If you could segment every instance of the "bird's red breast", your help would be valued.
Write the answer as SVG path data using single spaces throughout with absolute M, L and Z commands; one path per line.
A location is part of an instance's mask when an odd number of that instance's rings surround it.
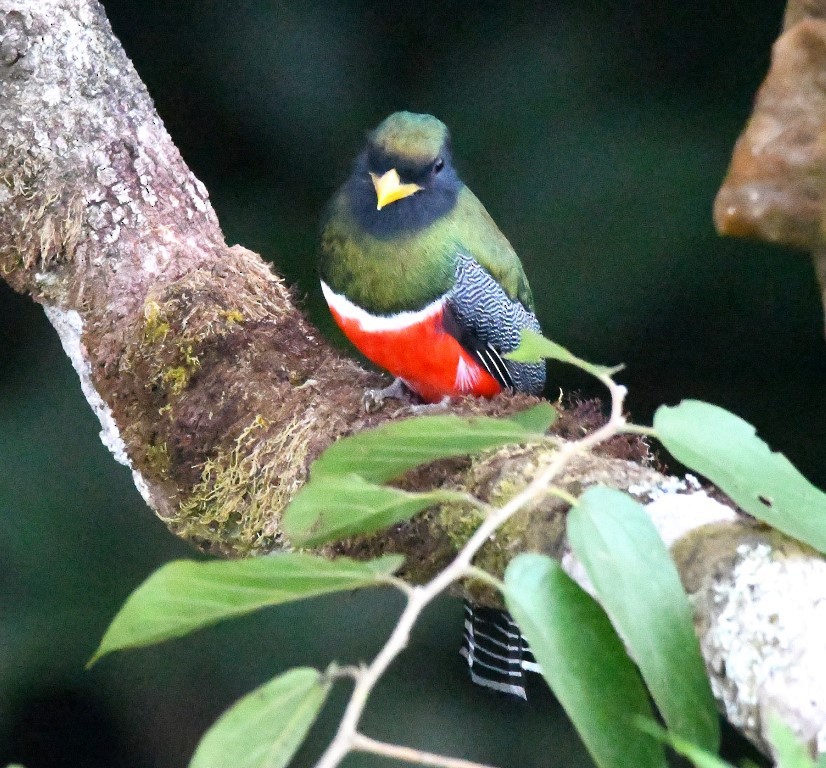
M 335 321 L 353 344 L 369 359 L 395 376 L 400 378 L 426 402 L 437 402 L 445 396 L 471 395 L 489 398 L 502 390 L 500 384 L 472 358 L 456 339 L 445 330 L 443 323 L 444 299 L 438 300 L 418 311 L 397 313 L 393 315 L 374 315 L 357 306 L 346 297 L 334 292 L 322 281 L 323 292 Z

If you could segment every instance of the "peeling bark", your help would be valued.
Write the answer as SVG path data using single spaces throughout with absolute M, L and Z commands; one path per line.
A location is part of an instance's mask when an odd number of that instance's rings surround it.
M 287 545 L 278 525 L 281 510 L 306 478 L 311 459 L 339 437 L 392 418 L 388 413 L 363 414 L 362 392 L 382 379 L 333 351 L 306 319 L 292 294 L 255 253 L 225 244 L 205 189 L 185 166 L 95 0 L 5 0 L 0 18 L 0 274 L 14 288 L 42 304 L 79 376 L 84 394 L 102 423 L 102 439 L 117 460 L 130 466 L 143 497 L 173 531 L 212 551 L 235 555 L 272 551 Z M 813 552 L 756 523 L 692 483 L 668 478 L 653 469 L 644 442 L 622 438 L 572 463 L 558 483 L 575 494 L 596 482 L 627 490 L 642 500 L 672 551 L 696 609 L 697 628 L 718 699 L 728 718 L 765 749 L 766 712 L 775 711 L 823 752 L 826 741 L 826 671 L 821 650 L 826 607 L 822 594 L 824 561 Z M 427 579 L 459 549 L 476 522 L 467 510 L 445 506 L 381 534 L 341 542 L 325 551 L 360 556 L 398 550 L 408 556 L 407 577 Z M 513 495 L 553 453 L 553 446 L 508 447 L 471 459 L 440 462 L 409 474 L 403 481 L 408 488 L 457 487 L 498 504 Z M 479 564 L 499 574 L 512 554 L 529 549 L 561 557 L 570 573 L 585 581 L 563 538 L 565 506 L 550 498 L 512 519 L 480 554 Z M 535 398 L 517 396 L 457 402 L 455 412 L 505 415 L 535 402 Z M 556 428 L 559 440 L 578 434 L 595 416 L 584 407 L 563 415 Z M 494 601 L 495 596 L 473 591 L 474 599 Z M 803 616 L 819 631 L 800 626 Z

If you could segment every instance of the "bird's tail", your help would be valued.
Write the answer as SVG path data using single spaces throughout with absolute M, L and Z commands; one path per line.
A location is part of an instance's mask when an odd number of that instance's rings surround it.
M 463 641 L 460 653 L 467 661 L 471 680 L 479 685 L 527 700 L 526 685 L 526 672 L 541 672 L 519 628 L 507 611 L 476 606 L 465 600 L 465 616 Z

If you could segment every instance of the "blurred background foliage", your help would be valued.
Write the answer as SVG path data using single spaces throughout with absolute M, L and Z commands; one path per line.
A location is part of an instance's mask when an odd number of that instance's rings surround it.
M 366 131 L 396 108 L 432 112 L 452 127 L 458 169 L 520 252 L 536 296 L 545 333 L 596 363 L 626 362 L 630 410 L 637 421 L 649 420 L 656 405 L 694 396 L 723 405 L 756 424 L 760 433 L 822 487 L 826 485 L 823 420 L 826 371 L 818 294 L 809 260 L 777 248 L 717 238 L 710 219 L 712 200 L 767 64 L 784 9 L 781 0 L 730 0 L 713 4 L 665 0 L 437 3 L 322 0 L 317 3 L 208 0 L 104 0 L 109 18 L 188 163 L 208 187 L 228 240 L 260 251 L 296 288 L 314 321 L 339 342 L 320 300 L 314 269 L 315 226 L 325 201 L 343 179 Z M 82 669 L 114 612 L 132 588 L 168 558 L 192 555 L 142 504 L 128 473 L 105 452 L 73 371 L 39 308 L 0 284 L 0 763 L 16 759 L 31 768 L 54 766 L 179 766 L 185 764 L 201 732 L 235 696 L 291 665 L 358 661 L 374 653 L 399 607 L 394 594 L 363 594 L 282 608 L 150 650 L 108 658 L 88 673 Z M 457 653 L 462 607 L 447 598 L 426 615 L 409 652 L 393 669 L 366 716 L 370 734 L 509 767 L 589 765 L 552 697 L 540 694 L 527 707 L 487 695 L 467 683 Z M 340 695 L 296 763 L 308 766 L 333 728 Z M 592 384 L 554 366 L 547 395 L 561 387 L 595 393 Z M 358 756 L 347 764 L 372 767 L 380 761 Z

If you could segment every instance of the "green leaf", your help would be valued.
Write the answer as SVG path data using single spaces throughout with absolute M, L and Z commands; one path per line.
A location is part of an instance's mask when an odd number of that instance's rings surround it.
M 218 719 L 202 738 L 190 763 L 191 768 L 285 768 L 308 733 L 327 697 L 332 683 L 331 677 L 311 668 L 295 668 L 284 673 L 254 690 L 239 700 Z
M 639 717 L 635 721 L 636 727 L 670 746 L 676 752 L 692 762 L 698 768 L 736 768 L 729 763 L 687 740 L 667 731 L 650 719 Z
M 820 763 L 815 763 L 804 744 L 800 740 L 791 728 L 775 715 L 771 717 L 768 724 L 769 740 L 774 748 L 776 761 L 776 768 L 815 768 Z
M 323 476 L 306 484 L 287 507 L 281 524 L 292 544 L 299 546 L 316 546 L 325 542 L 356 534 L 371 533 L 407 519 L 423 509 L 442 502 L 466 500 L 465 494 L 444 490 L 416 493 L 370 483 L 358 475 L 352 474 L 344 476 Z
M 654 425 L 658 438 L 674 457 L 707 478 L 725 492 L 736 504 L 755 517 L 826 554 L 826 494 L 815 487 L 780 453 L 773 452 L 756 434 L 753 426 L 722 408 L 696 400 L 685 400 L 676 407 L 660 407 L 655 414 Z
M 720 733 L 716 706 L 694 629 L 692 611 L 675 566 L 666 547 L 641 505 L 624 493 L 604 487 L 592 487 L 584 493 L 568 515 L 567 534 L 573 551 L 582 563 L 594 587 L 598 599 L 627 645 L 669 729 L 677 735 L 711 751 L 719 749 Z
M 529 329 L 522 329 L 519 347 L 513 351 L 504 355 L 508 359 L 518 362 L 533 363 L 546 359 L 552 359 L 573 365 L 587 372 L 596 377 L 607 376 L 612 376 L 623 369 L 622 365 L 609 367 L 592 364 L 576 356 L 564 347 Z
M 199 562 L 187 560 L 174 561 L 160 568 L 131 594 L 111 623 L 89 665 L 111 651 L 145 646 L 184 635 L 227 618 L 243 615 L 260 608 L 328 593 L 383 583 L 403 562 L 402 556 L 387 556 L 368 562 L 358 562 L 345 558 L 330 560 L 301 553 L 283 553 L 244 560 Z
M 535 406 L 509 415 L 506 420 L 514 423 L 522 427 L 531 437 L 531 439 L 538 439 L 545 436 L 549 428 L 556 420 L 558 415 L 556 410 L 549 402 L 543 402 Z
M 633 727 L 634 716 L 651 717 L 651 706 L 637 669 L 627 655 L 607 616 L 600 606 L 567 575 L 556 561 L 538 554 L 521 554 L 512 560 L 505 572 L 504 593 L 506 604 L 526 638 L 546 680 L 573 722 L 598 768 L 634 768 L 665 767 L 664 749 L 656 740 Z
M 510 419 L 499 419 L 487 417 L 459 417 L 455 415 L 434 415 L 391 422 L 340 440 L 328 448 L 313 464 L 311 478 L 317 479 L 324 475 L 345 475 L 356 473 L 368 480 L 380 483 L 394 478 L 419 465 L 439 459 L 468 454 L 508 444 L 540 441 L 557 414 L 549 403 L 543 403 Z

